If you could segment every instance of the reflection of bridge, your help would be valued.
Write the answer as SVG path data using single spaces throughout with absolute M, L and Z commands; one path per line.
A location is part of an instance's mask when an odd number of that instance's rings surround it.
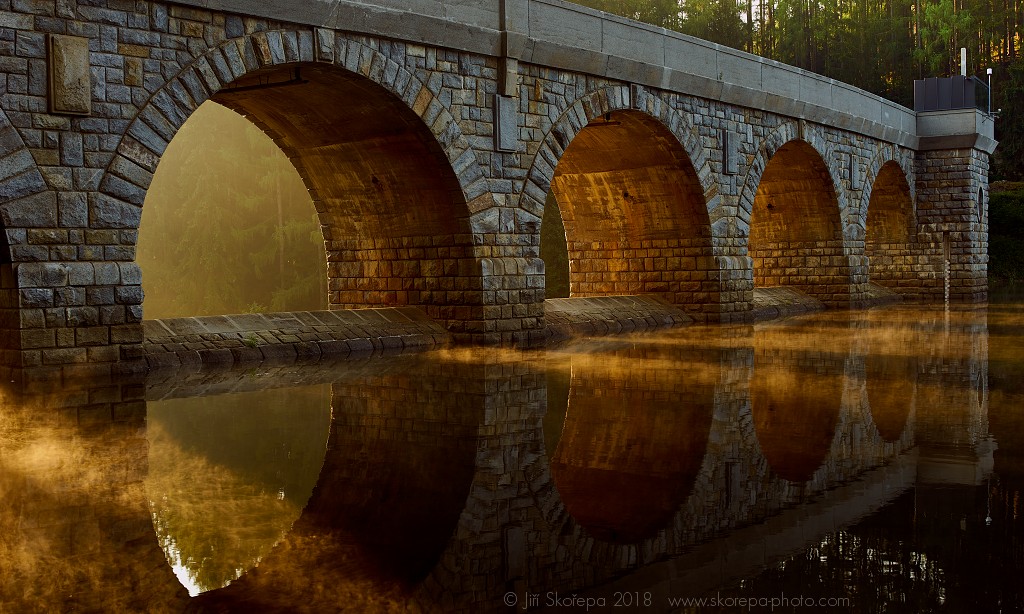
M 589 354 L 551 355 L 548 365 L 512 352 L 483 360 L 471 351 L 367 361 L 328 371 L 283 369 L 281 385 L 334 381 L 331 434 L 324 468 L 309 503 L 287 537 L 252 570 L 234 583 L 188 602 L 207 611 L 225 605 L 286 609 L 299 602 L 319 611 L 347 603 L 353 610 L 414 602 L 426 610 L 501 611 L 504 591 L 580 591 L 635 572 L 622 587 L 678 590 L 706 587 L 755 539 L 762 562 L 791 554 L 827 532 L 872 512 L 916 482 L 970 480 L 987 462 L 986 354 L 984 319 L 958 313 L 945 336 L 942 322 L 917 322 L 876 334 L 876 319 L 887 312 L 866 312 L 858 321 L 818 319 L 831 329 L 828 351 L 791 324 L 783 334 L 751 327 L 696 339 L 691 335 L 639 343 L 594 343 Z M 31 522 L 0 516 L 4 534 L 32 546 L 36 557 L 0 557 L 0 603 L 45 605 L 72 591 L 87 605 L 114 597 L 130 604 L 134 590 L 147 592 L 150 606 L 179 610 L 187 604 L 151 533 L 142 481 L 146 459 L 142 400 L 273 386 L 273 373 L 237 381 L 226 373 L 201 373 L 181 378 L 9 399 L 4 423 L 26 426 L 15 439 L 0 439 L 0 490 L 8 492 L 6 508 Z M 782 430 L 804 429 L 777 405 L 813 373 L 821 373 L 819 406 L 800 438 L 783 436 Z M 4 579 L 40 582 L 39 570 L 68 569 L 94 559 L 105 572 L 61 575 L 60 593 L 22 593 Z M 646 504 L 606 506 L 598 516 L 584 512 L 587 499 L 603 489 L 606 497 L 627 497 Z M 77 461 L 43 467 L 31 452 L 42 448 Z M 908 345 L 932 350 L 914 358 L 903 353 Z M 956 451 L 934 446 L 955 438 L 962 444 Z M 58 413 L 35 411 L 37 405 L 63 407 Z M 696 548 L 697 555 L 658 563 Z M 896 403 L 895 382 L 905 391 Z M 766 522 L 767 529 L 739 529 Z
M 749 313 L 755 287 L 793 286 L 829 305 L 859 304 L 880 285 L 916 299 L 941 296 L 946 259 L 953 298 L 975 299 L 986 295 L 987 159 L 993 148 L 991 118 L 972 109 L 917 114 L 843 84 L 732 50 L 553 0 L 505 0 L 482 3 L 417 2 L 412 13 L 389 1 L 311 0 L 286 5 L 249 0 L 182 0 L 102 7 L 64 3 L 37 9 L 18 4 L 0 15 L 14 42 L 1 50 L 7 86 L 0 111 L 0 202 L 4 365 L 15 366 L 107 364 L 138 356 L 143 339 L 141 277 L 134 250 L 147 189 L 168 142 L 201 102 L 211 99 L 242 113 L 271 136 L 289 157 L 313 196 L 328 250 L 331 307 L 416 306 L 463 340 L 487 343 L 527 341 L 544 331 L 544 265 L 539 256 L 541 222 L 549 189 L 561 205 L 570 260 L 570 287 L 576 297 L 656 293 L 698 318 L 734 320 Z

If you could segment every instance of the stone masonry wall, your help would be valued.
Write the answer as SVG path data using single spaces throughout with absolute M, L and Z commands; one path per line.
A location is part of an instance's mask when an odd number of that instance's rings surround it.
M 942 299 L 944 292 L 944 260 L 949 259 L 950 299 L 956 301 L 982 301 L 987 295 L 987 254 L 988 232 L 986 203 L 979 203 L 979 194 L 987 194 L 988 156 L 976 150 L 961 149 L 920 152 L 916 158 L 918 181 L 917 207 L 918 213 L 918 241 L 923 259 L 917 270 L 916 281 L 919 295 L 923 298 Z
M 635 294 L 659 294 L 697 318 L 704 318 L 706 312 L 718 310 L 720 285 L 718 267 L 706 239 L 666 239 L 645 241 L 634 247 L 611 241 L 593 242 L 570 242 L 568 248 L 570 263 L 570 294 L 574 297 L 584 297 Z
M 844 255 L 842 241 L 793 242 L 774 242 L 762 250 L 758 250 L 753 257 L 756 285 L 765 287 L 786 286 L 795 288 L 817 299 L 827 306 L 834 307 L 849 305 L 851 288 L 848 257 Z

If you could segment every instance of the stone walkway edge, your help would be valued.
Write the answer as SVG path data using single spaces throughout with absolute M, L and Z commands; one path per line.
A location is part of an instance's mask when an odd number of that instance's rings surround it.
M 341 357 L 387 351 L 399 352 L 447 345 L 451 340 L 449 333 L 419 309 L 411 307 L 228 315 L 149 320 L 143 322 L 145 340 L 142 346 L 142 356 L 151 369 L 197 366 L 224 366 L 267 363 L 315 362 L 324 357 Z
M 139 358 L 144 359 L 150 369 L 315 362 L 321 359 L 426 350 L 452 344 L 452 336 L 441 326 L 416 307 L 399 307 L 209 316 L 150 320 L 143 322 L 145 338 Z M 693 323 L 693 319 L 678 307 L 655 295 L 557 298 L 545 300 L 546 342 L 557 342 L 579 337 L 623 334 L 683 326 Z M 819 301 L 789 288 L 755 289 L 753 320 L 761 320 L 821 310 L 825 308 Z M 874 299 L 880 303 L 889 302 L 880 296 Z

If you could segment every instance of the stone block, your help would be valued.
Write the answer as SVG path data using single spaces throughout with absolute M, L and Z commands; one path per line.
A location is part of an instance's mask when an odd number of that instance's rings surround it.
M 78 37 L 55 34 L 49 34 L 49 95 L 50 112 L 55 114 L 90 115 L 92 108 L 90 69 L 89 38 Z
M 118 344 L 124 344 L 141 343 L 146 340 L 142 330 L 142 325 L 137 324 L 126 324 L 111 326 L 111 343 Z
M 133 202 L 127 202 L 103 193 L 90 193 L 90 221 L 93 228 L 138 228 L 141 220 L 141 205 L 145 197 L 145 191 L 138 187 L 118 179 L 109 173 L 104 181 L 108 188 L 112 188 L 130 198 Z
M 53 349 L 42 349 L 42 365 L 62 365 L 86 363 L 88 360 L 88 354 L 86 348 L 57 348 Z
M 295 348 L 290 344 L 275 344 L 271 345 L 261 345 L 259 349 L 265 360 L 269 362 L 289 364 L 295 362 L 297 356 Z
M 108 327 L 102 326 L 94 327 L 82 327 L 75 329 L 75 344 L 80 347 L 106 345 L 110 342 L 110 331 Z

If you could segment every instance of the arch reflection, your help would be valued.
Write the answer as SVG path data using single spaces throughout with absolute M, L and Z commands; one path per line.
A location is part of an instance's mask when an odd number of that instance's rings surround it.
M 810 352 L 778 350 L 771 352 L 762 350 L 756 352 L 753 379 L 750 388 L 751 407 L 756 435 L 763 455 L 776 475 L 788 481 L 799 483 L 807 482 L 826 459 L 834 439 L 842 400 L 842 362 L 825 356 L 815 356 Z
M 868 354 L 865 358 L 866 389 L 872 419 L 882 439 L 888 442 L 897 442 L 903 433 L 913 405 L 914 382 L 916 378 L 917 370 L 915 362 L 899 356 Z
M 331 385 L 331 425 L 323 467 L 309 501 L 284 539 L 253 569 L 225 588 L 200 595 L 195 601 L 198 610 L 247 607 L 285 611 L 306 603 L 313 611 L 333 611 L 341 605 L 352 611 L 404 608 L 425 578 L 437 568 L 466 506 L 476 466 L 485 384 L 481 365 L 421 360 L 395 356 L 386 362 L 373 361 Z
M 323 463 L 330 420 L 330 395 L 326 384 L 307 387 L 265 390 L 214 396 L 170 399 L 150 402 L 147 412 L 148 470 L 145 483 L 156 535 L 175 574 L 192 595 L 226 586 L 254 566 L 282 539 L 301 513 L 313 491 Z
M 549 406 L 548 412 L 565 412 L 560 437 L 553 451 L 549 450 L 552 479 L 569 514 L 595 538 L 612 543 L 633 543 L 652 536 L 666 525 L 690 493 L 705 454 L 714 407 L 714 388 L 700 369 L 680 370 L 678 364 L 658 363 L 660 351 L 640 348 L 573 360 L 567 407 Z

